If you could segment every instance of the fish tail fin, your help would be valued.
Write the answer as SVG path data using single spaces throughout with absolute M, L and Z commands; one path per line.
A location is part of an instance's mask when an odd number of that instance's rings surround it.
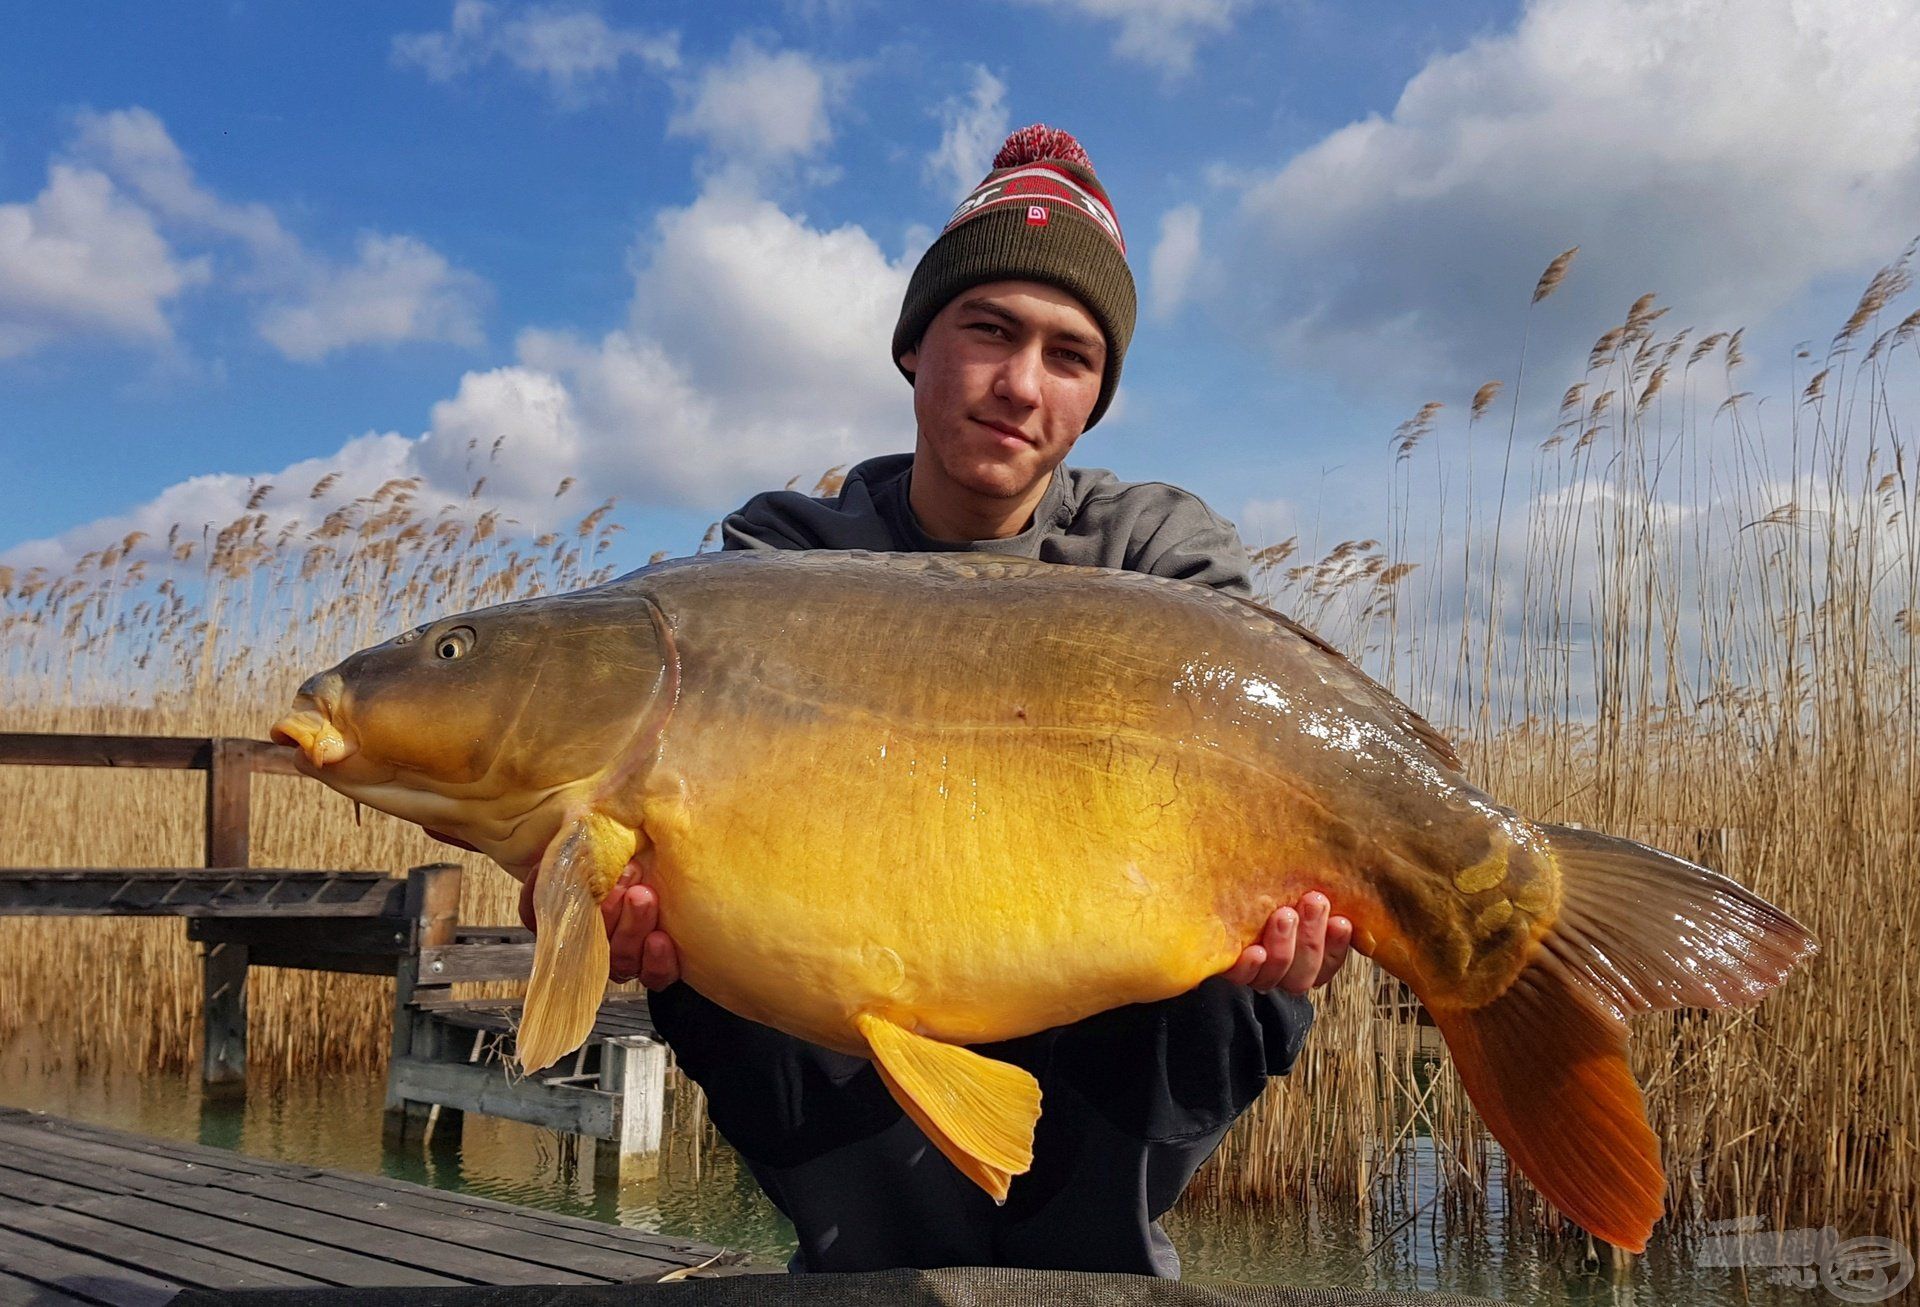
M 1429 1004 L 1476 1110 L 1519 1167 L 1560 1211 L 1600 1238 L 1630 1251 L 1640 1252 L 1662 1210 L 1665 1185 L 1656 1139 L 1646 1121 L 1643 1101 L 1627 1060 L 1627 1017 L 1635 1012 L 1683 1007 L 1717 1008 L 1752 1003 L 1779 984 L 1818 945 L 1792 917 L 1723 876 L 1636 842 L 1573 828 L 1545 827 L 1562 890 L 1557 914 L 1517 979 L 1493 1001 L 1474 1010 Z
M 610 954 L 605 924 L 598 906 L 635 850 L 634 832 L 591 813 L 569 823 L 547 850 L 534 888 L 535 956 L 516 1040 L 517 1058 L 523 1070 L 530 1073 L 550 1065 L 586 1041 L 607 987 Z
M 1035 1078 L 1022 1068 L 990 1059 L 968 1049 L 921 1036 L 884 1017 L 865 1012 L 855 1018 L 856 1027 L 867 1040 L 884 1083 L 903 1110 L 954 1165 L 998 1202 L 1005 1202 L 1012 1177 L 1031 1169 L 1034 1129 L 1039 1116 L 1041 1092 Z
M 1430 1008 L 1463 1084 L 1482 1120 L 1516 1165 L 1555 1207 L 1594 1235 L 1629 1251 L 1640 1252 L 1662 1211 L 1665 1185 L 1656 1139 L 1646 1121 L 1641 1094 L 1627 1062 L 1627 1028 L 1559 969 L 1530 965 L 1496 1000 L 1478 1009 Z

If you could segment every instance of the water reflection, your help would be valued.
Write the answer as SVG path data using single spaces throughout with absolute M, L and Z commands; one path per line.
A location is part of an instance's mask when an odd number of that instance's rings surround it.
M 699 1120 L 693 1091 L 680 1084 L 671 1102 L 668 1151 L 655 1175 L 618 1180 L 596 1171 L 593 1142 L 479 1115 L 399 1150 L 382 1146 L 383 1081 L 378 1074 L 280 1078 L 257 1075 L 245 1101 L 203 1100 L 192 1077 L 112 1074 L 47 1063 L 23 1040 L 0 1050 L 0 1102 L 151 1135 L 191 1141 L 261 1157 L 370 1173 L 736 1248 L 783 1261 L 795 1248 L 791 1228 L 761 1194 L 735 1155 Z M 1448 1220 L 1442 1203 L 1428 1201 L 1417 1177 L 1407 1205 L 1383 1204 L 1367 1231 L 1346 1215 L 1299 1209 L 1182 1209 L 1166 1221 L 1191 1279 L 1467 1293 L 1512 1301 L 1651 1307 L 1656 1304 L 1810 1304 L 1825 1299 L 1753 1277 L 1743 1286 L 1731 1270 L 1696 1268 L 1682 1250 L 1663 1240 L 1623 1272 L 1589 1259 L 1584 1241 L 1555 1242 L 1495 1221 Z M 1415 1177 L 1433 1171 L 1415 1164 Z

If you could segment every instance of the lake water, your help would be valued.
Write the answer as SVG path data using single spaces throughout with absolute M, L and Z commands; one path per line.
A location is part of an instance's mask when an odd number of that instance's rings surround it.
M 369 1173 L 704 1241 L 783 1260 L 793 1249 L 791 1229 L 760 1193 L 736 1158 L 709 1130 L 674 1129 L 659 1177 L 616 1185 L 595 1179 L 590 1145 L 540 1129 L 470 1114 L 457 1147 L 382 1148 L 382 1080 L 377 1074 L 255 1083 L 245 1102 L 203 1101 L 193 1077 L 107 1075 L 44 1064 L 26 1040 L 0 1050 L 0 1103 L 271 1158 Z M 1362 1233 L 1352 1222 L 1289 1208 L 1178 1210 L 1166 1222 L 1192 1279 L 1359 1288 L 1446 1290 L 1517 1301 L 1649 1307 L 1653 1304 L 1794 1304 L 1811 1307 L 1840 1301 L 1818 1287 L 1804 1290 L 1767 1282 L 1768 1273 L 1707 1268 L 1662 1239 L 1623 1273 L 1587 1262 L 1584 1245 L 1505 1233 L 1497 1221 L 1464 1233 L 1446 1228 L 1438 1204 L 1428 1204 L 1408 1221 L 1405 1210 L 1379 1212 L 1375 1229 Z

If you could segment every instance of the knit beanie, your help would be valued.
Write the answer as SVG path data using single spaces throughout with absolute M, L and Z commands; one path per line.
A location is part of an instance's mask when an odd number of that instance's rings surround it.
M 892 342 L 894 361 L 916 347 L 931 320 L 958 295 L 972 286 L 1000 280 L 1028 280 L 1056 286 L 1079 299 L 1099 324 L 1106 338 L 1107 354 L 1099 394 L 1085 427 L 1091 428 L 1106 411 L 1114 394 L 1137 315 L 1137 295 L 1118 221 L 1083 147 L 1067 132 L 1035 124 L 1010 134 L 994 159 L 992 171 L 961 203 L 912 274 Z M 914 373 L 900 366 L 910 382 Z

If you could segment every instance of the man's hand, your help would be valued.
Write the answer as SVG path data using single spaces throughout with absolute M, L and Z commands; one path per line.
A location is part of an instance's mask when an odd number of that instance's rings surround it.
M 1314 987 L 1326 985 L 1342 966 L 1351 946 L 1352 926 L 1347 917 L 1329 916 L 1330 901 L 1318 891 L 1310 891 L 1301 898 L 1297 907 L 1280 907 L 1270 915 L 1259 941 L 1248 946 L 1226 976 L 1263 994 L 1277 987 L 1302 996 Z
M 676 948 L 668 935 L 657 928 L 659 899 L 652 888 L 642 883 L 643 867 L 632 860 L 600 905 L 609 938 L 610 953 L 609 980 L 619 984 L 638 978 L 650 991 L 664 988 L 680 980 L 680 964 Z M 532 902 L 537 870 L 523 884 L 519 906 L 521 921 L 530 930 L 536 930 Z

